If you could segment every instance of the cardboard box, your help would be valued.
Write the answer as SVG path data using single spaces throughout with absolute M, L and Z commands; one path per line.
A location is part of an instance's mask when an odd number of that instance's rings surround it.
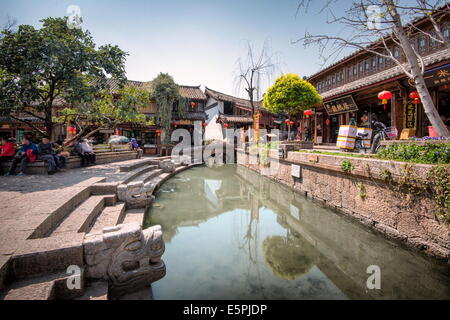
M 371 142 L 373 131 L 373 129 L 367 128 L 358 128 L 357 131 L 357 136 L 367 134 L 369 135 L 367 137 L 363 139 L 363 143 L 364 147 L 368 149 L 371 148 Z
M 336 146 L 343 149 L 353 150 L 355 147 L 355 138 L 352 137 L 338 136 Z
M 342 126 L 340 126 L 339 133 L 338 135 L 340 136 L 347 137 L 351 137 L 355 138 L 357 133 L 358 128 L 356 126 L 344 125 Z

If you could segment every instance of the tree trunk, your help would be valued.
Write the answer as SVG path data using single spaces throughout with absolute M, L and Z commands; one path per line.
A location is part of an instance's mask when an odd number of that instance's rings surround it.
M 69 145 L 74 141 L 82 137 L 85 139 L 90 137 L 102 129 L 101 127 L 98 128 L 88 133 L 87 135 L 83 136 L 84 131 L 85 131 L 84 129 L 78 134 L 71 139 L 65 142 L 64 145 L 64 146 L 68 146 Z
M 392 0 L 385 0 L 394 22 L 394 29 L 395 33 L 399 39 L 408 62 L 410 66 L 412 76 L 423 105 L 424 110 L 434 129 L 439 136 L 448 137 L 450 136 L 448 129 L 440 117 L 438 112 L 435 107 L 425 82 L 421 68 L 419 64 L 417 55 L 414 51 L 402 25 L 401 19 L 398 13 L 395 5 Z

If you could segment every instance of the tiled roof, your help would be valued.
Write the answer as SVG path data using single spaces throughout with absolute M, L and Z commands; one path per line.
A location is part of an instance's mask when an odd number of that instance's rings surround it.
M 179 89 L 180 95 L 187 99 L 198 100 L 206 100 L 207 98 L 206 96 L 200 88 L 200 86 L 191 86 L 179 85 Z M 152 87 L 151 81 L 149 82 L 143 82 L 137 81 L 127 80 L 124 86 L 134 86 L 138 88 L 146 90 L 150 92 Z M 118 90 L 120 87 L 120 82 L 114 79 L 108 79 L 107 84 L 113 92 Z
M 109 87 L 112 92 L 116 92 L 120 87 L 120 83 L 118 80 L 109 78 L 106 82 L 107 86 Z M 137 81 L 127 80 L 125 84 L 125 86 L 134 86 L 137 88 L 143 88 L 146 83 L 144 82 Z
M 182 96 L 188 99 L 195 100 L 206 100 L 207 98 L 205 94 L 200 88 L 200 86 L 188 86 L 180 85 L 179 87 L 181 96 Z
M 354 52 L 346 56 L 332 64 L 326 67 L 312 75 L 306 78 L 310 81 L 328 72 L 337 66 L 349 61 L 358 56 L 363 55 L 369 53 L 364 49 L 359 49 Z M 418 17 L 412 21 L 409 22 L 404 28 L 408 28 L 413 25 L 417 27 L 424 23 L 427 19 L 427 15 L 422 17 Z M 381 40 L 374 42 L 365 48 L 376 48 L 381 42 Z M 443 6 L 437 9 L 439 11 L 447 9 L 447 5 L 443 5 Z M 385 41 L 390 41 L 388 40 L 392 37 L 389 35 L 385 37 Z
M 335 97 L 342 94 L 371 85 L 403 75 L 404 75 L 403 71 L 399 65 L 394 67 L 372 75 L 363 78 L 343 85 L 332 89 L 322 93 L 321 94 L 324 100 Z M 429 55 L 424 57 L 424 62 L 426 66 L 429 66 L 447 59 L 450 59 L 450 49 L 445 49 Z
M 234 103 L 239 106 L 250 108 L 251 108 L 250 100 L 248 100 L 236 97 L 229 95 L 210 89 L 206 87 L 205 91 L 206 95 L 211 97 L 215 99 L 216 100 L 225 101 L 229 102 Z M 254 102 L 256 108 L 257 107 L 262 108 L 262 106 L 261 102 L 257 101 Z
M 237 123 L 252 124 L 253 122 L 253 118 L 246 116 L 226 115 L 219 115 L 217 122 L 228 123 Z

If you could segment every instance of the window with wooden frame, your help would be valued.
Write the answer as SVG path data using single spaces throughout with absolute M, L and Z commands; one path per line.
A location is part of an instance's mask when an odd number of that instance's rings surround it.
M 385 58 L 382 56 L 377 56 L 377 60 L 378 70 L 383 70 L 385 65 Z
M 437 42 L 438 37 L 436 32 L 435 31 L 431 31 L 430 33 L 429 42 L 429 50 L 431 51 L 435 50 L 438 46 L 438 40 Z
M 417 44 L 418 52 L 420 53 L 424 53 L 428 51 L 426 37 L 423 35 L 422 35 L 417 38 Z
M 364 76 L 364 62 L 360 62 L 359 65 L 358 71 L 359 75 L 357 76 L 361 77 Z
M 364 71 L 366 75 L 370 73 L 371 69 L 371 67 L 370 60 L 368 59 L 364 61 Z
M 444 25 L 442 28 L 442 32 L 444 37 L 446 40 L 450 40 L 450 25 Z
M 371 59 L 371 70 L 374 74 L 377 70 L 377 57 L 375 56 L 374 55 Z
M 393 53 L 393 57 L 398 60 L 402 59 L 401 58 L 400 49 L 399 47 L 394 47 L 393 50 L 392 55 Z
M 390 68 L 395 65 L 395 62 L 390 58 L 386 58 L 385 61 L 385 67 L 386 69 Z M 399 57 L 400 52 L 398 48 L 397 47 L 393 47 L 392 49 L 391 47 L 391 51 L 392 57 L 393 55 L 395 59 L 395 55 L 398 55 Z M 390 53 L 386 52 L 386 55 L 390 57 Z
M 347 73 L 347 82 L 351 82 L 353 79 L 353 70 L 351 66 L 349 68 L 348 66 Z

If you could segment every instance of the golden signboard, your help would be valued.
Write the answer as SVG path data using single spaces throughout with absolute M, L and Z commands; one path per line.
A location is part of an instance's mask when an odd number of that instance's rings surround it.
M 404 110 L 404 120 L 403 127 L 406 129 L 416 129 L 417 125 L 417 105 L 413 104 L 406 104 Z

